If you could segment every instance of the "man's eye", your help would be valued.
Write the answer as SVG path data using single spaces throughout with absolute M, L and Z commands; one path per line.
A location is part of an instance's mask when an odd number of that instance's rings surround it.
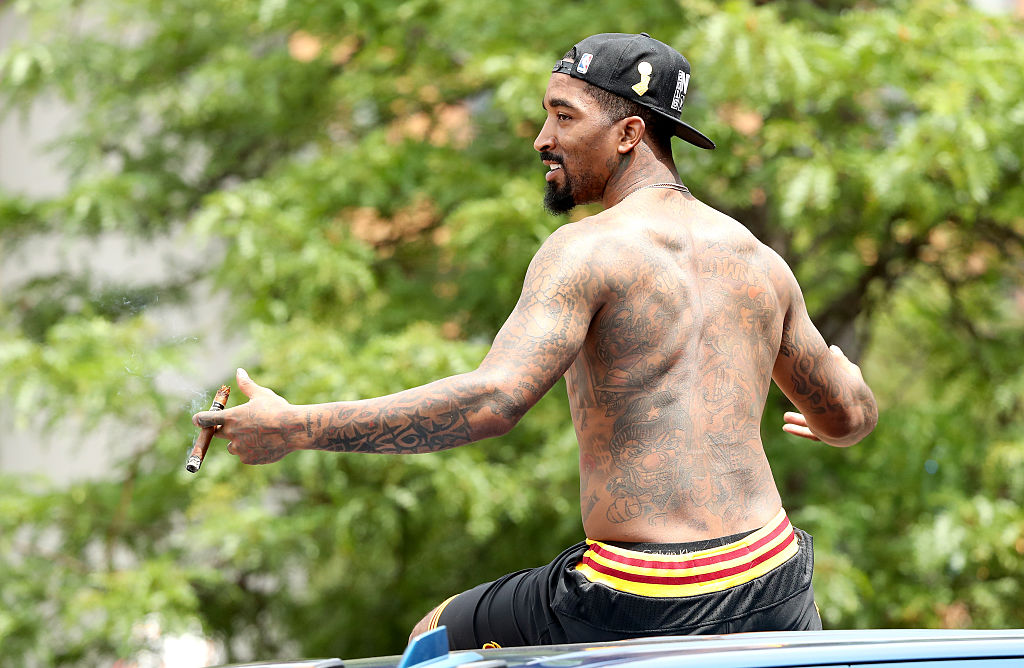
M 564 113 L 557 113 L 556 118 L 560 121 L 565 121 L 570 119 L 570 116 Z

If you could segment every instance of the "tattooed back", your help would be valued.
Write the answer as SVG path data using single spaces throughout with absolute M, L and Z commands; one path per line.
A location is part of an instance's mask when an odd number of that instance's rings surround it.
M 565 233 L 587 247 L 590 274 L 601 300 L 580 353 L 566 375 L 573 418 L 580 446 L 581 506 L 587 536 L 601 540 L 679 542 L 732 534 L 762 526 L 782 505 L 760 440 L 760 422 L 780 341 L 789 298 L 783 261 L 738 223 L 686 194 L 662 192 L 634 197 L 598 215 L 572 225 Z

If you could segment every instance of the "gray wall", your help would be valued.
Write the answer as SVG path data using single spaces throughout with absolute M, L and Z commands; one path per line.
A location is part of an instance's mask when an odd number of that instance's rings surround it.
M 162 239 L 142 243 L 113 232 L 92 241 L 71 240 L 52 234 L 39 234 L 14 248 L 0 243 L 0 297 L 25 280 L 67 268 L 91 276 L 95 284 L 133 281 L 143 284 L 161 282 L 181 267 L 195 263 L 199 244 L 180 231 Z M 107 475 L 110 460 L 145 444 L 152 434 L 120 423 L 114 414 L 96 429 L 88 430 L 73 416 L 53 424 L 41 419 L 35 424 L 15 423 L 10 405 L 0 401 L 0 472 L 43 476 L 62 484 L 79 479 Z M 33 198 L 45 198 L 63 193 L 69 184 L 55 153 L 46 147 L 74 122 L 74 111 L 54 97 L 38 101 L 26 114 L 14 113 L 0 119 L 0 189 Z M 231 339 L 217 354 L 198 359 L 195 367 L 180 374 L 164 373 L 155 379 L 171 396 L 181 401 L 182 423 L 188 429 L 190 412 L 207 408 L 215 386 L 226 379 L 241 361 L 236 358 L 242 342 Z M 187 307 L 148 307 L 144 314 L 167 337 L 187 340 L 219 329 L 218 314 L 228 307 L 224 295 L 210 297 L 205 290 L 197 290 L 194 301 Z M 0 49 L 16 41 L 29 39 L 28 26 L 9 8 L 0 8 Z M 125 373 L 153 374 L 133 363 L 132 351 L 125 351 Z M 189 445 L 185 440 L 180 461 L 167 464 L 183 468 Z

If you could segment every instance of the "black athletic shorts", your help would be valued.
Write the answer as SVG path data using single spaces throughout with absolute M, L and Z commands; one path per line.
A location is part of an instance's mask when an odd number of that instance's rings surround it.
M 605 641 L 647 636 L 709 634 L 779 630 L 815 630 L 823 628 L 815 605 L 812 585 L 813 547 L 811 536 L 792 526 L 782 510 L 771 522 L 756 531 L 695 543 L 663 544 L 603 543 L 589 540 L 570 547 L 546 566 L 516 572 L 447 599 L 432 616 L 431 627 L 447 626 L 451 649 L 465 649 Z

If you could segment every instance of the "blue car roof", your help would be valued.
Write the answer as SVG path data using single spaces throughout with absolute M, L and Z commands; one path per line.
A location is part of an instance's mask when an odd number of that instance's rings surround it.
M 972 632 L 916 630 L 873 630 L 869 631 L 837 631 L 786 633 L 757 633 L 665 639 L 653 642 L 631 642 L 624 645 L 605 645 L 530 663 L 538 668 L 564 668 L 570 658 L 579 668 L 628 664 L 632 668 L 666 668 L 670 666 L 714 666 L 718 668 L 775 668 L 812 665 L 842 665 L 896 661 L 1024 657 L 1024 633 L 1000 631 Z
M 915 661 L 936 661 L 952 668 L 959 660 L 994 659 L 993 666 L 1024 665 L 1024 629 L 998 630 L 940 630 L 914 629 L 747 633 L 712 636 L 681 636 L 649 638 L 612 642 L 448 652 L 443 627 L 420 637 L 422 645 L 417 648 L 415 639 L 402 656 L 274 662 L 244 665 L 283 668 L 481 668 L 705 668 L 783 668 L 835 666 L 855 667 L 897 663 L 913 668 Z
M 674 636 L 589 644 L 510 648 L 451 653 L 420 664 L 406 664 L 407 668 L 431 668 L 430 661 L 447 668 L 468 667 L 481 661 L 498 661 L 512 668 L 596 668 L 601 665 L 635 668 L 665 668 L 713 666 L 717 668 L 782 668 L 792 666 L 854 665 L 883 662 L 991 658 L 1021 659 L 1024 666 L 1024 630 L 966 630 L 893 629 L 889 630 L 861 630 L 747 633 L 713 636 Z M 401 656 L 343 661 L 347 668 L 397 668 Z

